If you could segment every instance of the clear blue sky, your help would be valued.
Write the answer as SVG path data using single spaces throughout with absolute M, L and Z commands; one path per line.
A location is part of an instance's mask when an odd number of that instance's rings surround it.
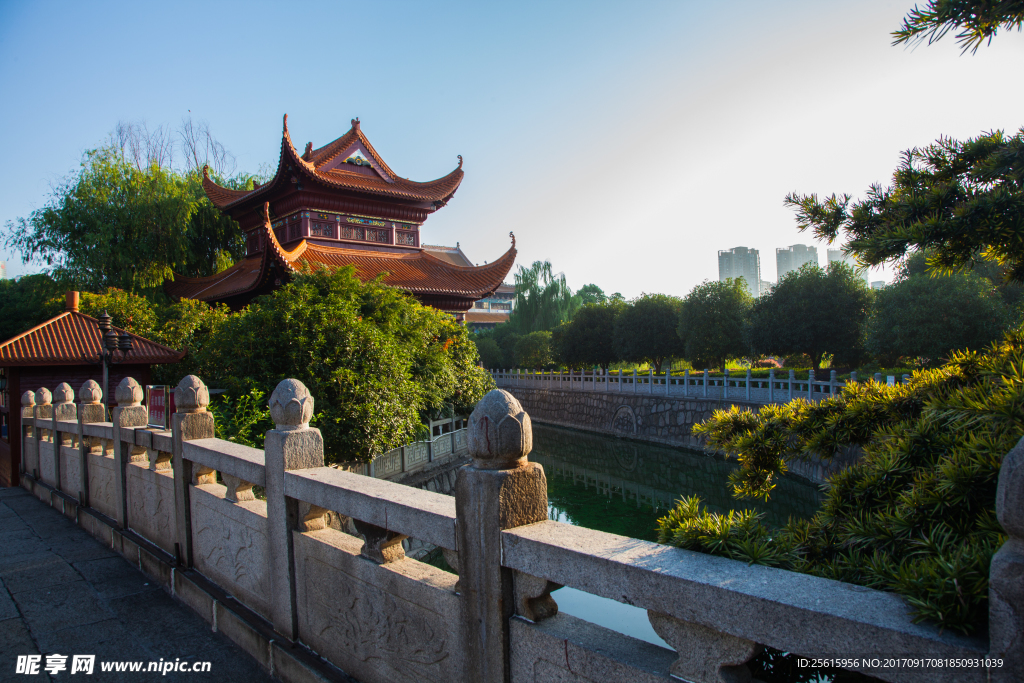
M 452 202 L 425 223 L 424 242 L 461 246 L 473 261 L 493 260 L 507 249 L 510 229 L 516 232 L 520 264 L 548 258 L 575 289 L 589 282 L 630 297 L 645 291 L 684 294 L 701 280 L 717 278 L 717 250 L 740 246 L 760 248 L 764 278 L 775 279 L 775 247 L 810 242 L 781 203 L 787 191 L 862 194 L 871 182 L 887 181 L 901 150 L 946 135 L 962 138 L 1000 127 L 1014 132 L 1024 124 L 1024 34 L 1007 33 L 974 56 L 961 56 L 952 39 L 913 50 L 890 46 L 890 37 L 913 0 L 704 3 L 688 2 L 402 2 L 204 3 L 0 2 L 0 123 L 4 150 L 0 165 L 0 223 L 43 207 L 52 187 L 77 167 L 83 151 L 99 145 L 119 120 L 174 126 L 186 115 L 208 122 L 215 136 L 236 156 L 240 171 L 277 165 L 282 114 L 286 113 L 295 143 L 321 145 L 344 133 L 355 115 L 380 153 L 399 174 L 420 181 L 445 175 L 464 155 L 466 178 Z M 13 276 L 26 271 L 17 257 L 5 253 Z

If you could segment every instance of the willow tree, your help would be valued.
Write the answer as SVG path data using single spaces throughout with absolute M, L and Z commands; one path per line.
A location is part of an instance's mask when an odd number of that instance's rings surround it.
M 564 274 L 553 274 L 550 261 L 536 261 L 528 268 L 520 267 L 514 277 L 516 294 L 514 308 L 507 324 L 517 333 L 525 335 L 535 331 L 551 330 L 563 322 L 569 320 L 581 305 L 581 298 L 573 293 L 566 283 Z

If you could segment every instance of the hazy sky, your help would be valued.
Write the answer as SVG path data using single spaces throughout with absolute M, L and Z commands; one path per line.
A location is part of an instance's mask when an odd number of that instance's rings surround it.
M 464 155 L 466 178 L 452 202 L 426 221 L 423 242 L 460 246 L 478 264 L 499 257 L 515 231 L 520 265 L 547 258 L 575 289 L 589 282 L 631 297 L 646 291 L 683 295 L 702 280 L 717 278 L 717 250 L 743 246 L 760 249 L 763 279 L 775 280 L 775 248 L 812 240 L 799 232 L 782 198 L 790 191 L 862 195 L 872 181 L 887 182 L 902 149 L 927 144 L 942 135 L 964 138 L 999 127 L 1013 133 L 1024 124 L 1024 34 L 1004 34 L 974 55 L 961 56 L 953 39 L 911 50 L 890 46 L 891 35 L 913 0 L 838 2 L 524 2 L 126 3 L 0 2 L 0 123 L 4 151 L 0 164 L 0 223 L 43 207 L 52 186 L 77 168 L 84 150 L 100 145 L 119 120 L 176 126 L 185 115 L 205 121 L 246 172 L 277 164 L 284 112 L 297 147 L 322 145 L 343 134 L 357 115 L 368 137 L 396 173 L 420 181 L 444 176 Z M 18 257 L 5 253 L 12 276 L 27 271 Z

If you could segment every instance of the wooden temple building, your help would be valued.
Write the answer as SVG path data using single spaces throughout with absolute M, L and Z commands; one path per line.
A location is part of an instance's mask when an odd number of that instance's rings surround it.
M 104 346 L 98 320 L 78 310 L 79 292 L 67 292 L 65 312 L 0 344 L 0 486 L 17 486 L 21 460 L 21 397 L 26 390 L 35 392 L 44 387 L 52 392 L 61 382 L 67 382 L 75 392 L 76 402 L 82 385 L 91 378 L 102 386 L 103 368 L 99 358 Z M 177 363 L 185 354 L 113 326 L 112 331 L 116 335 L 127 334 L 131 339 L 131 351 L 119 355 L 115 363 L 109 366 L 109 390 L 111 394 L 123 378 L 131 376 L 144 386 L 151 382 L 151 365 Z
M 440 179 L 418 183 L 398 176 L 379 155 L 362 132 L 358 118 L 353 120 L 349 132 L 317 150 L 309 142 L 301 155 L 292 143 L 285 115 L 279 163 L 273 179 L 250 190 L 233 190 L 214 183 L 204 168 L 203 188 L 214 205 L 238 222 L 246 237 L 246 256 L 232 267 L 212 276 L 200 278 L 177 276 L 163 286 L 172 298 L 192 298 L 210 302 L 223 302 L 235 309 L 281 285 L 291 273 L 304 268 L 354 266 L 357 277 L 365 281 L 383 274 L 385 284 L 408 291 L 424 304 L 455 314 L 461 321 L 474 302 L 492 295 L 502 284 L 516 257 L 514 236 L 511 247 L 502 257 L 482 266 L 462 265 L 432 253 L 421 245 L 421 228 L 427 217 L 449 202 L 463 179 L 461 156 L 458 168 Z

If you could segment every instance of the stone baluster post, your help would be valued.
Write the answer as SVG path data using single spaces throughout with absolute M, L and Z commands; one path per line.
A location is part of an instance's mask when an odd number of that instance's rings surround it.
M 814 398 L 814 394 L 815 372 L 813 367 L 809 369 L 808 392 L 808 400 L 813 402 Z
M 648 387 L 648 393 L 653 395 L 654 391 L 655 376 L 653 367 L 649 368 Z
M 830 396 L 834 396 L 836 392 L 837 380 L 837 372 L 834 370 L 830 370 L 830 390 L 829 392 Z
M 1020 671 L 1024 671 L 1024 494 L 1024 438 L 1004 458 L 1000 469 L 996 498 L 997 520 L 1007 535 L 1007 540 L 993 557 L 990 566 L 989 597 L 989 657 L 1003 659 L 1003 666 L 989 670 L 992 681 L 1001 683 L 1019 680 Z
M 774 403 L 775 380 L 776 381 L 774 368 L 769 368 L 769 402 Z
M 547 520 L 546 478 L 542 467 L 526 459 L 532 448 L 532 430 L 530 418 L 512 395 L 500 390 L 492 390 L 480 402 L 470 416 L 469 447 L 473 462 L 458 471 L 455 488 L 459 555 L 459 579 L 463 605 L 466 655 L 463 680 L 478 683 L 503 683 L 509 680 L 509 621 L 514 609 L 514 579 L 511 571 L 501 566 L 501 530 Z
M 883 380 L 882 379 L 882 374 L 879 372 L 875 372 L 873 378 L 876 383 L 877 383 L 881 384 Z
M 618 372 L 617 387 L 617 391 L 622 394 L 622 386 L 623 372 L 621 367 Z
M 903 374 L 901 378 L 901 384 L 907 384 L 912 376 L 909 374 Z
M 52 425 L 51 433 L 53 434 L 54 448 L 54 458 L 55 488 L 59 491 L 63 490 L 61 482 L 61 449 L 67 440 L 67 446 L 73 446 L 71 435 L 65 436 L 66 432 L 58 432 L 57 421 L 77 421 L 77 414 L 73 389 L 68 383 L 64 382 L 57 386 L 53 394 Z
M 312 468 L 324 466 L 324 445 L 320 431 L 308 425 L 314 411 L 314 399 L 307 388 L 297 379 L 285 379 L 277 385 L 270 399 L 270 412 L 276 428 L 267 432 L 265 440 L 265 458 L 268 538 L 270 546 L 271 576 L 271 620 L 276 631 L 294 642 L 297 635 L 296 598 L 292 531 L 299 528 L 300 522 L 308 522 L 299 515 L 300 502 L 285 495 L 285 471 Z M 365 531 L 367 547 L 372 545 L 373 535 Z
M 729 389 L 730 375 L 729 370 L 726 366 L 723 371 L 724 376 L 723 385 L 723 398 L 727 399 L 729 395 Z
M 707 368 L 705 368 L 703 374 L 703 394 L 706 399 L 709 396 L 708 391 L 709 372 Z
M 140 384 L 134 378 L 126 377 L 118 385 L 115 392 L 117 406 L 112 413 L 114 458 L 114 488 L 116 499 L 117 522 L 122 529 L 127 529 L 129 524 L 128 515 L 127 464 L 139 456 L 144 456 L 145 448 L 135 444 L 134 428 L 148 426 L 148 409 L 141 404 L 144 393 Z
M 790 401 L 793 399 L 794 395 L 795 370 L 791 369 L 789 370 L 788 387 L 788 398 Z
M 683 396 L 684 398 L 688 396 L 690 377 L 690 373 L 689 369 L 684 369 L 683 384 Z
M 20 422 L 21 458 L 19 465 L 19 473 L 23 475 L 26 471 L 26 457 L 29 451 L 26 442 L 26 437 L 37 437 L 37 431 L 34 423 L 35 407 L 35 393 L 31 391 L 25 391 L 22 396 L 21 418 Z
M 190 486 L 194 483 L 193 462 L 183 459 L 183 442 L 215 437 L 215 423 L 213 415 L 207 410 L 210 400 L 208 389 L 200 379 L 192 374 L 183 378 L 174 390 L 175 412 L 172 417 L 172 434 L 173 452 L 172 457 L 175 494 L 176 559 L 178 564 L 187 568 L 193 566 Z M 195 477 L 195 483 L 208 483 L 209 472 L 202 472 L 196 467 L 199 477 Z
M 77 409 L 80 481 L 82 490 L 78 494 L 78 499 L 81 505 L 89 506 L 89 485 L 88 456 L 93 446 L 93 437 L 89 437 L 84 434 L 84 424 L 104 422 L 106 417 L 104 407 L 102 403 L 102 390 L 97 382 L 88 379 L 81 387 L 79 393 L 80 404 Z
M 749 367 L 746 372 L 745 385 L 745 392 L 746 390 L 745 398 L 748 403 L 751 399 L 751 395 L 750 388 L 751 390 L 752 373 Z
M 637 370 L 634 366 L 632 373 L 632 382 L 633 394 L 637 393 Z
M 855 371 L 851 371 L 849 381 L 851 383 L 856 383 L 858 380 L 857 371 L 853 370 Z
M 44 442 L 48 441 L 52 442 L 52 434 L 50 429 L 38 427 L 38 420 L 52 420 L 51 392 L 47 388 L 42 387 L 36 391 L 34 415 L 36 422 L 35 428 L 36 444 L 36 467 L 33 475 L 37 480 L 41 480 L 43 476 L 42 455 Z
M 665 394 L 668 395 L 670 394 L 671 372 L 671 362 L 667 368 L 664 376 L 665 388 Z

